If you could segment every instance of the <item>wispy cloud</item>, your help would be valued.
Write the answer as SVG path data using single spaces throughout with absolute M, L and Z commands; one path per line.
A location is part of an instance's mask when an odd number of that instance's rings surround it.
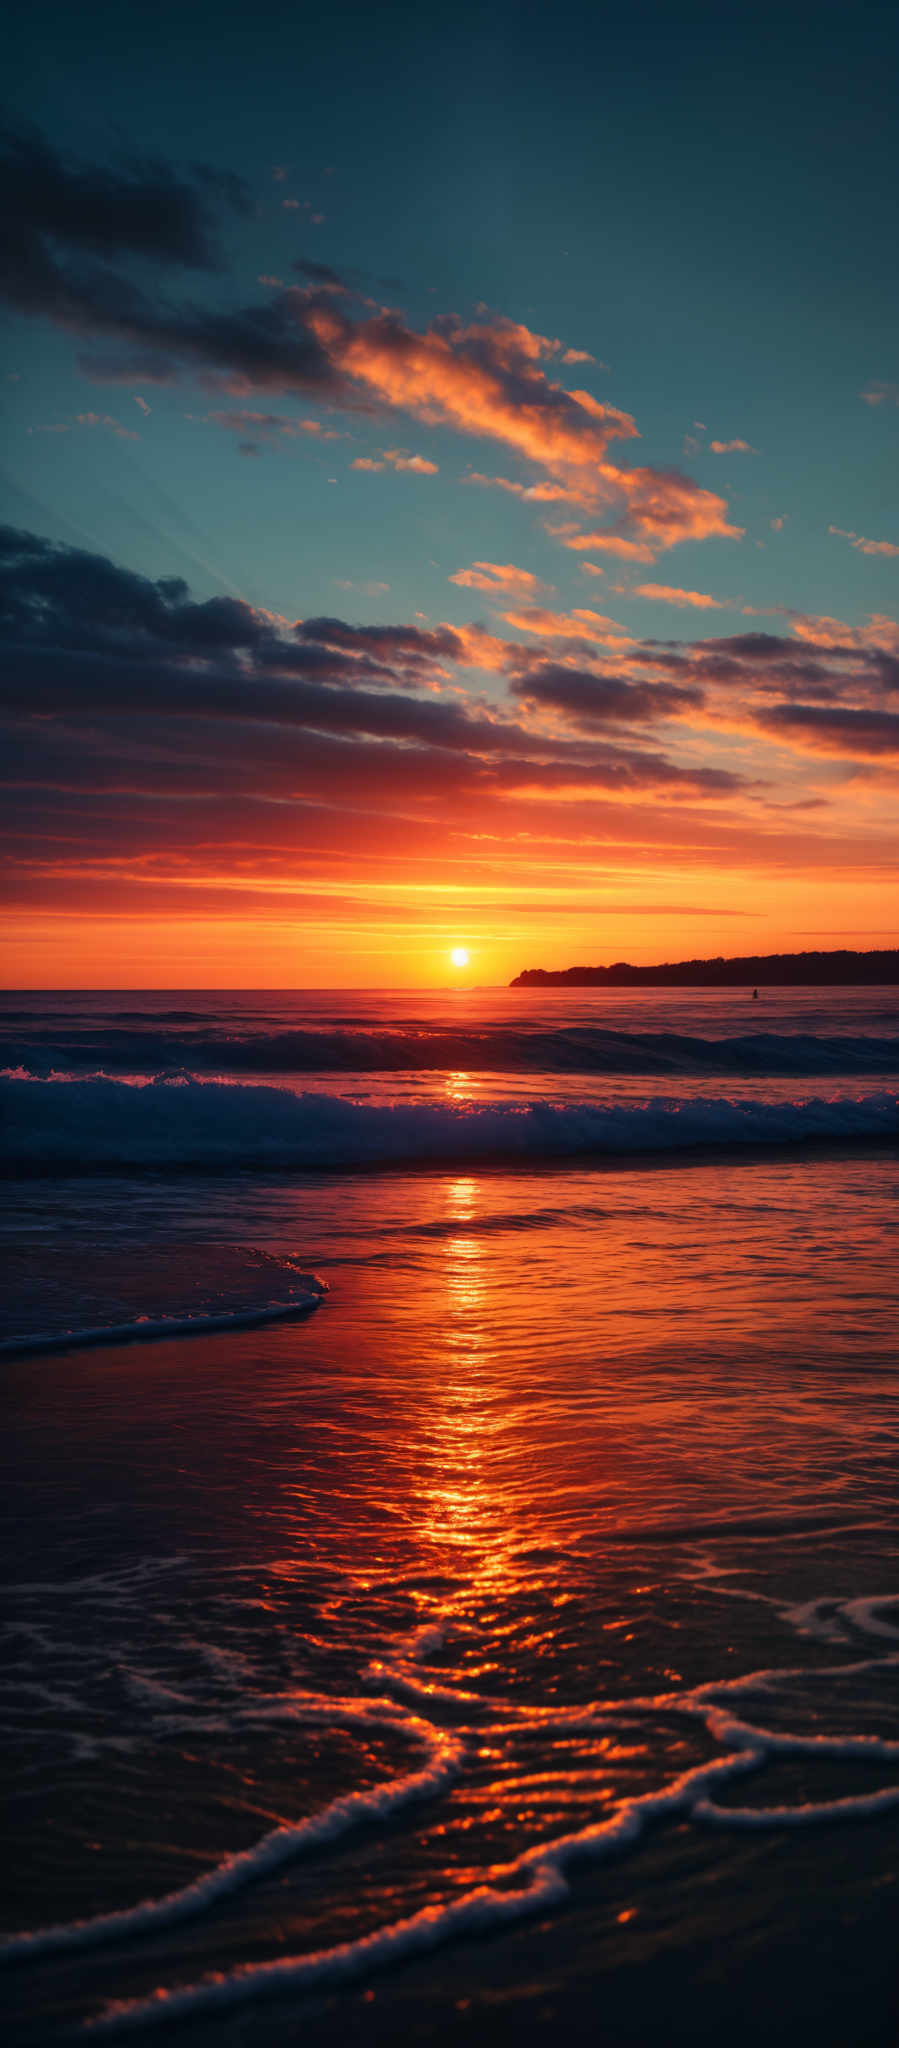
M 867 556 L 880 556 L 899 559 L 899 544 L 887 541 L 870 539 L 859 535 L 852 531 L 841 529 L 834 525 L 829 525 L 828 532 L 832 535 L 847 539 L 855 550 Z
M 728 522 L 726 499 L 702 489 L 673 469 L 664 471 L 643 467 L 614 471 L 614 491 L 621 507 L 616 523 L 606 529 L 578 531 L 572 526 L 547 527 L 567 548 L 575 552 L 608 553 L 624 560 L 650 562 L 679 542 L 717 537 L 741 539 L 744 530 Z M 612 470 L 606 464 L 604 474 L 612 485 Z
M 335 407 L 399 414 L 497 443 L 541 470 L 547 503 L 560 494 L 607 519 L 598 548 L 615 538 L 657 554 L 681 540 L 741 536 L 728 520 L 726 500 L 675 471 L 617 464 L 609 448 L 638 436 L 632 415 L 560 380 L 558 371 L 583 356 L 517 322 L 486 312 L 470 323 L 445 314 L 418 331 L 396 312 L 364 306 L 356 314 L 337 274 L 303 259 L 304 285 L 278 289 L 268 301 L 222 306 L 177 304 L 170 293 L 151 292 L 111 264 L 134 256 L 208 271 L 221 262 L 213 208 L 247 208 L 247 193 L 237 179 L 202 168 L 188 178 L 156 163 L 110 168 L 64 161 L 47 143 L 15 137 L 0 164 L 0 202 L 16 230 L 5 245 L 0 290 L 17 309 L 103 342 L 107 352 L 82 355 L 80 364 L 91 377 L 164 382 L 188 370 L 232 398 L 251 398 L 259 392 L 305 392 Z M 309 201 L 284 200 L 320 222 Z
M 291 416 L 244 408 L 212 411 L 207 417 L 212 423 L 239 434 L 252 429 L 267 439 L 277 435 L 288 438 L 308 437 L 324 441 L 331 441 L 341 437 L 337 430 L 325 428 L 321 422 L 313 418 L 297 419 Z
M 630 640 L 623 628 L 613 620 L 586 608 L 577 609 L 568 614 L 555 612 L 536 606 L 502 613 L 504 622 L 515 630 L 542 636 L 547 639 L 563 639 L 586 643 L 590 642 L 603 643 L 611 641 L 617 646 L 629 646 Z
M 582 881 L 591 859 L 606 872 L 617 851 L 697 863 L 816 866 L 828 834 L 836 873 L 887 854 L 888 838 L 871 803 L 899 760 L 899 627 L 884 619 L 853 630 L 836 621 L 791 618 L 789 630 L 687 640 L 616 640 L 604 615 L 511 603 L 503 619 L 519 638 L 441 623 L 358 624 L 316 616 L 291 623 L 231 597 L 197 601 L 178 577 L 145 578 L 103 556 L 0 530 L 0 615 L 9 651 L 0 678 L 0 713 L 16 775 L 2 827 L 17 903 L 73 910 L 180 915 L 186 894 L 209 915 L 233 912 L 236 892 L 260 917 L 333 901 L 333 890 L 357 886 L 360 813 L 365 815 L 364 874 L 379 852 L 424 883 L 429 852 L 436 884 L 444 888 L 450 858 L 494 865 L 504 902 L 519 858 L 550 874 L 572 863 Z M 864 788 L 848 828 L 835 838 L 821 792 Z M 337 586 L 380 599 L 384 585 L 346 572 Z M 735 738 L 742 773 L 718 763 Z M 785 826 L 785 811 L 800 806 L 802 829 Z
M 397 472 L 408 472 L 419 475 L 434 476 L 438 474 L 438 465 L 431 461 L 417 454 L 410 455 L 401 449 L 384 449 L 384 460 Z
M 499 476 L 490 476 L 477 472 L 470 472 L 461 479 L 464 483 L 502 490 L 523 500 L 538 503 L 566 502 L 576 504 L 581 502 L 581 492 L 577 489 L 571 489 L 562 484 L 545 481 L 527 484 Z
M 71 421 L 56 423 L 42 423 L 33 429 L 29 427 L 28 432 L 63 434 L 75 428 L 104 429 L 112 433 L 118 438 L 124 440 L 137 440 L 141 438 L 138 430 L 126 428 L 115 416 L 90 412 L 76 414 Z
M 470 568 L 457 571 L 449 577 L 449 581 L 461 587 L 477 590 L 493 595 L 538 595 L 547 588 L 535 574 L 511 564 L 497 564 L 486 561 L 477 561 Z
M 689 607 L 700 610 L 724 609 L 729 601 L 715 598 L 707 593 L 653 583 L 645 583 L 635 586 L 633 594 L 648 599 L 663 602 L 680 607 Z
M 589 503 L 602 487 L 601 464 L 611 441 L 636 435 L 633 419 L 616 408 L 601 404 L 585 391 L 568 391 L 547 376 L 543 363 L 557 346 L 523 326 L 500 318 L 467 326 L 449 315 L 418 333 L 390 312 L 355 322 L 338 306 L 309 299 L 304 321 L 335 370 L 354 380 L 386 406 L 408 411 L 421 419 L 498 440 L 561 477 Z

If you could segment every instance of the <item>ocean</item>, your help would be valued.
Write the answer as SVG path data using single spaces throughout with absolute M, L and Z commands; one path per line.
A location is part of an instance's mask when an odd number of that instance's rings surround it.
M 520 990 L 6 994 L 0 1001 L 4 1180 L 3 1499 L 9 1530 L 0 1711 L 8 1824 L 2 1871 L 3 1989 L 9 2039 L 24 2045 L 143 2032 L 201 2044 L 586 2041 L 895 2044 L 899 1781 L 899 988 L 810 990 Z

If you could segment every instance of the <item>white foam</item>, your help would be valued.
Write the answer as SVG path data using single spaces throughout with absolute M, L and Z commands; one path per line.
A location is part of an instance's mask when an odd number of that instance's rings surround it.
M 15 1936 L 0 1947 L 0 1964 L 31 1960 L 64 1950 L 83 1949 L 153 1932 L 201 1914 L 224 1897 L 304 1854 L 307 1850 L 373 1820 L 385 1818 L 407 1804 L 433 1795 L 444 1787 L 460 1767 L 464 1747 L 460 1739 L 396 1708 L 388 1701 L 369 1703 L 295 1699 L 281 1703 L 276 1718 L 337 1724 L 349 1722 L 386 1725 L 416 1742 L 425 1751 L 426 1763 L 419 1771 L 402 1773 L 368 1790 L 336 1798 L 319 1813 L 295 1824 L 284 1824 L 268 1832 L 250 1849 L 230 1855 L 203 1876 L 161 1898 L 85 1920 L 66 1923 Z
M 615 1815 L 569 1835 L 528 1850 L 504 1867 L 500 1874 L 508 1881 L 524 1880 L 517 1888 L 474 1887 L 452 1902 L 423 1908 L 416 1914 L 353 1941 L 306 1955 L 249 1966 L 170 1991 L 159 1989 L 148 1998 L 114 2003 L 91 2027 L 93 2031 L 118 2030 L 191 2016 L 282 1993 L 342 1983 L 437 1947 L 461 1935 L 487 1932 L 561 1904 L 569 1890 L 566 1872 L 574 1863 L 603 1861 L 635 1845 L 647 1823 L 688 1810 L 706 1787 L 756 1766 L 756 1756 L 743 1754 L 704 1764 L 684 1773 L 663 1791 L 624 1801 Z
M 73 1349 L 151 1341 L 175 1337 L 210 1335 L 231 1330 L 250 1329 L 272 1322 L 308 1315 L 319 1303 L 326 1288 L 325 1282 L 310 1283 L 309 1290 L 287 1302 L 222 1312 L 216 1311 L 179 1316 L 144 1317 L 125 1323 L 17 1337 L 0 1341 L 0 1357 L 23 1357 Z
M 832 1801 L 807 1803 L 796 1806 L 736 1808 L 722 1807 L 711 1801 L 700 1800 L 693 1809 L 693 1818 L 720 1827 L 729 1827 L 751 1831 L 769 1828 L 789 1828 L 846 1821 L 856 1821 L 879 1816 L 899 1806 L 899 1786 L 880 1789 L 875 1793 L 854 1795 Z
M 899 1138 L 899 1096 L 894 1092 L 789 1101 L 655 1096 L 642 1103 L 590 1102 L 556 1104 L 537 1098 L 471 1106 L 437 1104 L 375 1106 L 328 1095 L 215 1080 L 157 1079 L 144 1085 L 94 1076 L 83 1078 L 0 1078 L 0 1099 L 8 1157 L 24 1168 L 86 1172 L 111 1167 L 309 1169 L 402 1164 L 601 1156 L 706 1147 L 786 1144 L 811 1140 L 850 1141 Z
M 866 1597 L 858 1597 L 842 1603 L 841 1613 L 858 1628 L 871 1635 L 899 1640 L 899 1623 L 887 1621 L 879 1612 L 883 1606 L 899 1606 L 899 1595 L 882 1595 Z
M 504 1721 L 487 1718 L 490 1735 L 564 1731 L 607 1732 L 610 1726 L 647 1715 L 681 1715 L 701 1723 L 724 1753 L 683 1771 L 660 1789 L 621 1800 L 614 1812 L 574 1832 L 531 1846 L 494 1874 L 501 1882 L 473 1886 L 454 1899 L 438 1901 L 359 1938 L 306 1954 L 242 1966 L 216 1976 L 111 2005 L 89 2027 L 110 2032 L 175 2020 L 289 1992 L 347 1983 L 466 1934 L 489 1931 L 559 1904 L 568 1893 L 568 1872 L 579 1863 L 621 1856 L 636 1846 L 648 1828 L 679 1816 L 718 1828 L 792 1828 L 881 1817 L 899 1806 L 899 1784 L 840 1798 L 785 1806 L 727 1807 L 716 1794 L 781 1757 L 899 1766 L 899 1742 L 878 1736 L 795 1733 L 757 1724 L 736 1711 L 736 1702 L 753 1694 L 785 1694 L 820 1682 L 899 1666 L 899 1650 L 862 1659 L 832 1665 L 769 1667 L 691 1688 L 564 1707 L 503 1704 Z M 123 1911 L 13 1938 L 0 1953 L 0 1960 L 20 1961 L 151 1932 L 205 1911 L 221 1898 L 319 1844 L 444 1788 L 463 1763 L 463 1740 L 388 1698 L 368 1701 L 286 1693 L 246 1704 L 235 1718 L 375 1724 L 404 1734 L 424 1748 L 424 1768 L 393 1777 L 381 1786 L 336 1800 L 302 1823 L 272 1829 L 254 1848 L 224 1859 L 213 1871 L 177 1892 Z M 377 1669 L 402 1692 L 470 1707 L 473 1695 L 431 1682 L 415 1665 L 442 1640 L 441 1631 L 426 1627 L 399 1641 Z M 856 1627 L 875 1633 L 897 1632 L 879 1616 L 899 1595 L 884 1595 L 842 1603 Z M 479 1699 L 477 1703 L 489 1716 L 499 1703 Z
M 782 1617 L 802 1636 L 832 1645 L 846 1645 L 851 1639 L 838 1614 L 832 1611 L 837 1604 L 830 1598 L 819 1598 L 796 1604 L 782 1610 Z

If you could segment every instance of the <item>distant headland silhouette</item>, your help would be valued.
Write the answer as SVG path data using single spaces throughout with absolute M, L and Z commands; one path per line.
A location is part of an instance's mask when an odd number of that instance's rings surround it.
M 691 960 L 640 967 L 621 961 L 608 966 L 575 966 L 561 970 L 526 969 L 512 980 L 510 987 L 561 986 L 631 987 L 636 986 L 694 986 L 727 987 L 748 984 L 753 987 L 836 985 L 889 985 L 899 983 L 899 948 L 863 952 L 838 950 Z

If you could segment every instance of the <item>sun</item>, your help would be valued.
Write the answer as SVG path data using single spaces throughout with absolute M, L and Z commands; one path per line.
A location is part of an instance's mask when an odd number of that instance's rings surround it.
M 465 947 L 457 946 L 451 950 L 451 961 L 453 966 L 457 968 L 464 968 L 468 966 L 469 962 L 469 952 Z

